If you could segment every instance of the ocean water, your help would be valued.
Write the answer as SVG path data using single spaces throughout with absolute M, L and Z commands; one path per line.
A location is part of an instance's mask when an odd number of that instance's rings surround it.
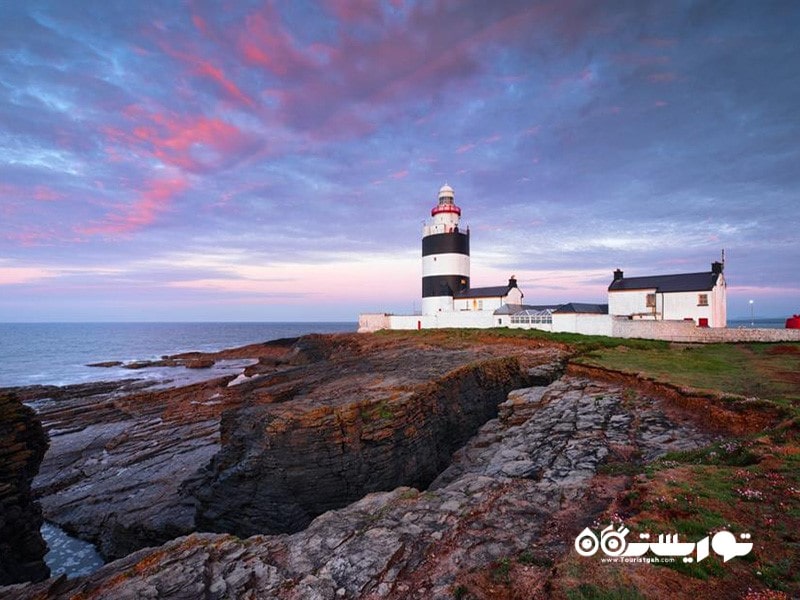
M 45 562 L 50 568 L 52 578 L 63 574 L 70 578 L 91 574 L 104 565 L 104 561 L 93 544 L 80 540 L 69 535 L 56 525 L 46 522 L 42 525 L 41 532 L 48 546 L 48 552 L 44 558 Z
M 727 324 L 728 328 L 749 328 L 778 329 L 785 329 L 786 318 L 756 318 L 752 320 L 748 319 L 728 319 Z
M 61 385 L 128 378 L 155 377 L 154 372 L 114 368 L 86 367 L 91 363 L 110 361 L 129 361 L 155 359 L 165 355 L 191 351 L 213 351 L 287 337 L 294 337 L 310 333 L 354 332 L 357 328 L 357 323 L 329 322 L 265 323 L 0 323 L 0 387 L 34 385 Z M 164 377 L 164 369 L 160 369 L 160 376 Z

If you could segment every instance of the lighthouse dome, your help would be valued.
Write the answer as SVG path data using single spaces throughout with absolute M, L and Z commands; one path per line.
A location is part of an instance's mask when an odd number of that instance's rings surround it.
M 441 201 L 441 199 L 446 197 L 452 199 L 454 198 L 454 191 L 452 187 L 446 184 L 439 189 L 438 197 Z

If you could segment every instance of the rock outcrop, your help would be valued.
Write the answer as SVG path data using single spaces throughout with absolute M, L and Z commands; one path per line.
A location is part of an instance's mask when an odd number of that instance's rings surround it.
M 669 419 L 660 400 L 632 396 L 617 386 L 568 376 L 548 386 L 515 391 L 500 408 L 500 417 L 486 423 L 425 492 L 407 487 L 369 494 L 345 508 L 321 514 L 304 530 L 291 535 L 255 536 L 242 540 L 226 534 L 196 534 L 169 542 L 160 548 L 143 550 L 111 564 L 89 577 L 71 581 L 55 580 L 33 586 L 4 589 L 7 598 L 151 598 L 283 598 L 288 599 L 397 598 L 508 597 L 548 597 L 548 574 L 552 562 L 569 551 L 578 532 L 592 521 L 631 480 L 628 475 L 603 472 L 603 465 L 643 463 L 668 451 L 705 445 L 711 437 L 690 423 Z M 527 567 L 520 568 L 511 591 L 503 578 L 511 561 L 524 554 Z
M 39 581 L 48 577 L 50 572 L 43 560 L 47 547 L 39 532 L 43 521 L 41 509 L 31 495 L 31 485 L 47 448 L 48 442 L 42 427 L 33 410 L 23 405 L 14 394 L 0 393 L 0 585 L 28 581 Z
M 534 380 L 529 371 L 562 355 L 560 348 L 499 339 L 487 344 L 397 336 L 361 336 L 344 334 L 277 341 L 207 355 L 191 354 L 163 358 L 165 364 L 249 359 L 242 375 L 220 377 L 181 387 L 141 388 L 145 384 L 128 382 L 121 387 L 95 385 L 86 397 L 63 389 L 42 388 L 28 394 L 51 437 L 51 448 L 34 483 L 46 517 L 79 538 L 94 542 L 103 556 L 111 559 L 199 530 L 227 531 L 242 535 L 299 530 L 318 514 L 343 506 L 372 491 L 393 489 L 399 485 L 427 486 L 448 464 L 450 455 L 493 415 L 509 390 Z M 553 373 L 535 374 L 541 380 L 551 380 Z
M 349 504 L 368 493 L 406 485 L 424 489 L 449 463 L 452 453 L 467 441 L 482 424 L 497 414 L 497 407 L 511 389 L 526 385 L 529 380 L 516 357 L 489 358 L 452 369 L 448 363 L 418 382 L 396 380 L 399 367 L 410 374 L 430 369 L 436 351 L 425 352 L 410 348 L 400 361 L 374 361 L 360 354 L 341 353 L 331 360 L 343 377 L 304 393 L 289 404 L 254 405 L 224 414 L 222 422 L 222 447 L 207 470 L 205 480 L 191 490 L 200 502 L 197 524 L 202 530 L 230 532 L 240 536 L 299 531 L 319 514 Z
M 105 558 L 118 558 L 143 547 L 161 543 L 194 531 L 194 506 L 180 492 L 180 485 L 218 451 L 218 416 L 235 398 L 225 401 L 220 398 L 230 377 L 184 387 L 118 396 L 114 394 L 64 400 L 40 400 L 35 403 L 51 438 L 51 450 L 46 456 L 34 485 L 46 517 L 74 535 L 94 543 Z

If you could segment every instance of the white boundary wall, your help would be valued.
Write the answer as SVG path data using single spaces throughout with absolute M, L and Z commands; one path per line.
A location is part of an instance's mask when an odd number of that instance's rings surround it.
M 595 335 L 612 336 L 612 319 L 610 315 L 606 314 L 576 313 L 554 313 L 552 316 L 552 332 L 564 332 L 577 333 L 587 335 Z
M 575 314 L 553 314 L 553 324 L 511 324 L 509 315 L 494 315 L 489 311 L 461 311 L 431 315 L 391 315 L 383 313 L 363 314 L 359 316 L 359 332 L 373 332 L 383 329 L 404 330 L 446 328 L 477 328 L 508 327 L 516 329 L 534 329 L 546 331 L 578 333 L 586 335 L 603 335 L 624 338 L 648 339 L 692 343 L 759 342 L 800 342 L 800 329 L 761 329 L 701 328 L 696 326 L 693 321 L 666 321 L 634 320 L 623 317 L 579 313 Z

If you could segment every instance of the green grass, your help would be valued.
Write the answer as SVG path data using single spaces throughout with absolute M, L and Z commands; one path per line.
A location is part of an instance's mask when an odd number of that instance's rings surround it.
M 660 341 L 619 338 L 569 333 L 552 333 L 536 330 L 530 330 L 503 328 L 481 329 L 457 328 L 459 329 L 430 329 L 414 331 L 380 330 L 373 335 L 387 337 L 403 337 L 410 336 L 417 339 L 428 339 L 432 341 L 462 341 L 466 342 L 479 341 L 487 336 L 517 339 L 528 339 L 569 345 L 579 352 L 583 352 L 601 348 L 612 348 L 620 346 L 638 349 L 661 348 L 668 348 L 669 342 Z
M 755 464 L 759 461 L 759 457 L 752 451 L 747 439 L 743 438 L 733 439 L 717 442 L 705 447 L 692 450 L 666 453 L 659 462 L 675 462 L 683 464 L 737 466 L 747 466 Z M 655 463 L 656 468 L 660 463 Z
M 524 565 L 528 565 L 548 568 L 553 565 L 553 560 L 548 557 L 539 555 L 529 550 L 524 550 L 517 558 L 517 562 Z
M 690 346 L 671 345 L 638 348 L 634 353 L 627 345 L 592 349 L 575 359 L 577 363 L 630 373 L 639 373 L 660 381 L 680 386 L 719 391 L 725 393 L 743 396 L 779 400 L 781 404 L 790 405 L 800 401 L 800 382 L 792 375 L 800 371 L 800 354 L 776 354 L 776 346 L 795 347 L 800 351 L 800 344 L 710 344 Z
M 474 343 L 490 337 L 528 340 L 566 345 L 574 352 L 574 362 L 625 372 L 642 374 L 672 384 L 738 395 L 782 400 L 789 404 L 800 404 L 800 382 L 796 375 L 800 370 L 800 343 L 698 344 L 694 345 L 674 344 L 663 341 L 628 339 L 567 333 L 551 333 L 535 330 L 497 328 L 493 329 L 435 329 L 416 331 L 378 331 L 375 336 L 420 339 L 447 346 L 455 344 Z

